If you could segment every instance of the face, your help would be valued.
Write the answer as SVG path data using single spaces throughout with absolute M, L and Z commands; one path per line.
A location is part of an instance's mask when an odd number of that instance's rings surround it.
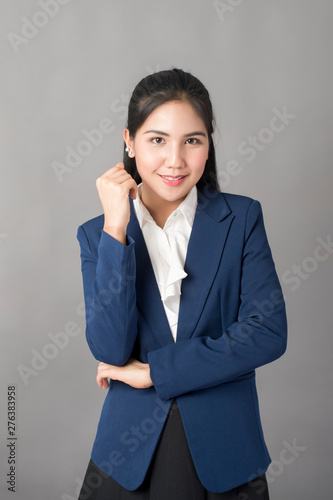
M 134 154 L 138 171 L 142 180 L 142 201 L 148 209 L 155 210 L 168 206 L 173 210 L 181 203 L 192 188 L 202 176 L 208 156 L 209 146 L 209 137 L 203 121 L 188 101 L 171 101 L 161 105 L 154 110 L 138 130 L 133 140 L 129 136 L 127 128 L 124 132 L 124 138 L 127 145 Z

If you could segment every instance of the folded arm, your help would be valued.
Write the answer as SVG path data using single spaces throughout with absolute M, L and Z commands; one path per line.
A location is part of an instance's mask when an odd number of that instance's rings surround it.
M 80 226 L 77 233 L 77 238 L 80 244 L 81 254 L 81 265 L 83 280 L 86 315 L 86 338 L 92 353 L 97 360 L 113 365 L 120 366 L 127 362 L 131 355 L 137 334 L 137 316 L 135 282 L 136 266 L 134 247 L 135 243 L 131 237 L 127 237 L 128 245 L 123 245 L 110 235 L 103 231 L 99 242 L 97 259 L 92 253 L 88 237 L 84 228 Z

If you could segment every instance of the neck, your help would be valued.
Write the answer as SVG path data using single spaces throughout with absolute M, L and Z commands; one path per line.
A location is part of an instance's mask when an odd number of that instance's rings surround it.
M 149 193 L 149 197 L 144 189 L 142 189 L 141 196 L 141 200 L 153 218 L 156 223 L 159 227 L 163 228 L 168 218 L 173 211 L 181 204 L 185 197 L 179 199 L 174 201 L 170 201 L 164 200 L 159 197 L 154 193 Z

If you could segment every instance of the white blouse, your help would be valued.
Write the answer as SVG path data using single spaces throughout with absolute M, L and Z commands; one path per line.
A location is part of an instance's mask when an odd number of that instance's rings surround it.
M 142 182 L 138 186 L 138 193 L 137 197 L 133 202 L 134 209 L 146 244 L 165 311 L 174 341 L 176 341 L 182 279 L 186 278 L 187 274 L 184 270 L 184 267 L 188 244 L 193 224 L 197 203 L 197 189 L 195 185 L 180 205 L 171 213 L 166 222 L 163 229 L 158 226 L 141 200 Z

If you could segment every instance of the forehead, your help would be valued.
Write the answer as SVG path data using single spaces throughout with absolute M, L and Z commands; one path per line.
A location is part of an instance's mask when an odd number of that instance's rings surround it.
M 141 127 L 142 130 L 155 124 L 169 128 L 180 127 L 178 128 L 191 127 L 195 125 L 205 131 L 205 124 L 190 102 L 186 101 L 171 101 L 164 103 L 153 110 Z

